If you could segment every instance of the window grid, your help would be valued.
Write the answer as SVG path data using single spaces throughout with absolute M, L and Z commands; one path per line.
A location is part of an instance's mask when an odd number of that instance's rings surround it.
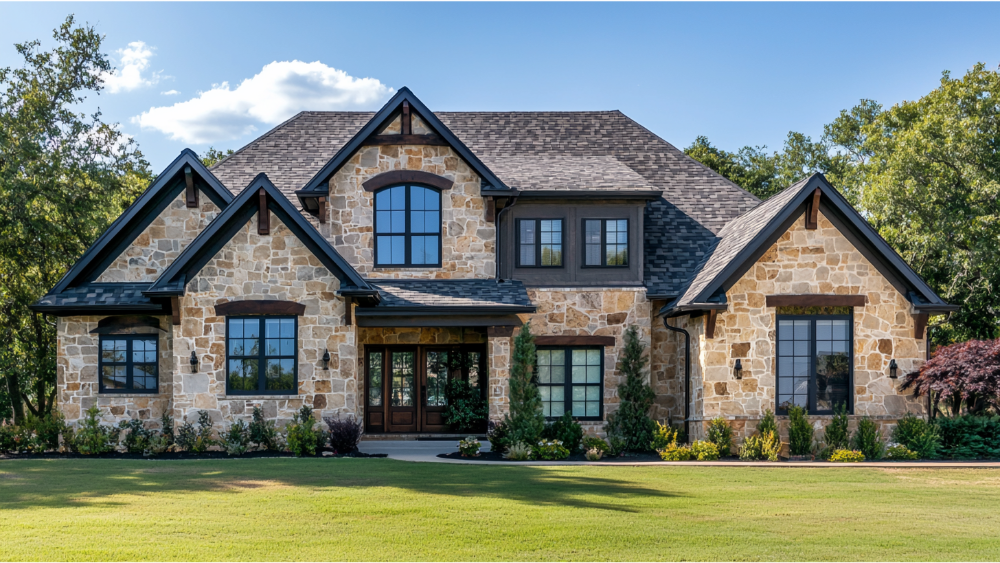
M 852 321 L 850 316 L 832 315 L 800 316 L 778 317 L 777 384 L 776 413 L 785 414 L 789 406 L 796 405 L 806 408 L 811 414 L 830 414 L 843 403 L 847 405 L 849 412 L 853 412 L 852 397 Z
M 100 337 L 99 371 L 100 375 L 99 393 L 158 393 L 158 337 L 154 335 L 109 335 Z
M 397 186 L 381 190 L 375 194 L 375 233 L 376 267 L 440 266 L 441 261 L 441 195 L 438 191 L 420 186 Z
M 563 219 L 519 219 L 517 232 L 518 240 L 518 267 L 563 267 Z
M 548 418 L 559 418 L 568 410 L 573 417 L 584 419 L 600 419 L 603 414 L 603 350 L 595 348 L 540 348 L 537 352 L 537 381 L 542 400 L 544 416 Z
M 584 219 L 584 267 L 628 267 L 628 219 Z
M 228 317 L 227 322 L 227 394 L 295 394 L 297 390 L 297 319 L 293 317 Z

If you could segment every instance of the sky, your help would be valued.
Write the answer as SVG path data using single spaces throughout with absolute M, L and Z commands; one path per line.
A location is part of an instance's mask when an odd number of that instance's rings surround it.
M 936 87 L 944 69 L 958 77 L 979 61 L 994 69 L 1000 62 L 1000 4 L 982 3 L 413 3 L 0 3 L 0 67 L 22 66 L 13 44 L 39 38 L 50 48 L 52 32 L 71 12 L 105 36 L 103 47 L 115 68 L 100 95 L 89 97 L 83 109 L 96 109 L 135 139 L 157 173 L 187 146 L 202 154 L 207 148 L 238 149 L 301 110 L 376 110 L 400 87 L 407 86 L 433 111 L 620 110 L 675 146 L 686 147 L 700 134 L 727 151 L 750 145 L 780 149 L 789 130 L 819 138 L 824 125 L 865 97 L 887 105 L 918 98 Z

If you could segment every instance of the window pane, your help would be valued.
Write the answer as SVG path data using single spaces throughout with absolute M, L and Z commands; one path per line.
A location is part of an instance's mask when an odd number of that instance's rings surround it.
M 560 349 L 558 350 L 551 350 L 551 365 L 558 365 L 562 366 L 565 365 L 565 350 Z
M 390 232 L 395 233 L 405 233 L 405 223 L 406 219 L 405 215 L 405 211 L 392 211 L 390 214 Z
M 388 211 L 377 211 L 375 219 L 376 225 L 376 233 L 386 233 L 391 232 L 391 213 Z
M 258 368 L 257 360 L 245 359 L 231 359 L 229 362 L 229 388 L 236 391 L 253 391 L 257 390 L 258 382 Z
M 281 319 L 281 329 L 280 336 L 283 338 L 294 338 L 295 335 L 294 330 L 295 323 L 295 319 Z
M 551 382 L 550 377 L 551 371 L 551 367 L 546 365 L 538 365 L 538 382 L 541 384 L 547 384 Z
M 280 337 L 280 319 L 265 319 L 265 332 L 266 338 L 271 339 Z
M 102 365 L 102 383 L 106 389 L 124 389 L 126 385 L 126 377 L 125 366 Z
M 413 264 L 422 264 L 426 263 L 425 248 L 424 250 L 425 238 L 423 237 L 412 237 L 411 242 L 411 259 Z
M 244 338 L 259 338 L 260 334 L 260 324 L 259 319 L 255 318 L 253 319 L 245 319 L 243 325 L 243 334 Z
M 449 375 L 448 362 L 448 352 L 444 351 L 427 351 L 426 396 L 426 406 L 447 406 L 445 389 L 447 384 Z
M 519 220 L 520 252 L 520 265 L 525 266 L 532 266 L 536 265 L 535 258 L 535 220 Z
M 548 350 L 539 350 L 536 352 L 537 356 L 537 365 L 550 365 L 551 359 L 551 352 Z
M 561 384 L 565 382 L 565 366 L 561 364 L 559 365 L 551 367 L 551 382 L 555 384 Z
M 585 242 L 588 244 L 600 244 L 601 228 L 601 221 L 597 220 L 587 220 L 585 223 Z
M 401 211 L 405 210 L 405 186 L 400 186 L 391 188 L 388 190 L 390 194 L 390 209 Z
M 391 393 L 391 405 L 409 407 L 414 405 L 414 368 L 415 364 L 413 352 L 391 352 L 391 371 L 392 375 L 391 384 L 392 388 Z
M 265 389 L 271 391 L 289 391 L 294 389 L 294 359 L 272 359 L 267 361 L 267 367 L 265 383 Z
M 370 352 L 369 357 L 368 402 L 369 406 L 382 406 L 382 396 L 383 356 L 382 352 Z

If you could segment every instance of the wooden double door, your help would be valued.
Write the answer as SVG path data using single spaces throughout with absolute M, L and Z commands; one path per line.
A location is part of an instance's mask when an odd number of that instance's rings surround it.
M 447 385 L 450 380 L 459 379 L 466 381 L 485 399 L 487 386 L 485 345 L 426 346 L 365 346 L 366 362 L 365 419 L 367 432 L 441 432 L 475 430 L 480 429 L 454 429 L 444 422 L 444 412 L 448 405 Z

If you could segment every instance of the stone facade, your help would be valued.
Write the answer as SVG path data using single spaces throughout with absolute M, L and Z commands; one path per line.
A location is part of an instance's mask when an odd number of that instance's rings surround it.
M 97 278 L 97 282 L 153 282 L 194 238 L 216 217 L 220 210 L 203 192 L 199 194 L 199 208 L 186 208 L 186 193 L 182 190 L 180 194 L 157 216 L 118 258 Z

